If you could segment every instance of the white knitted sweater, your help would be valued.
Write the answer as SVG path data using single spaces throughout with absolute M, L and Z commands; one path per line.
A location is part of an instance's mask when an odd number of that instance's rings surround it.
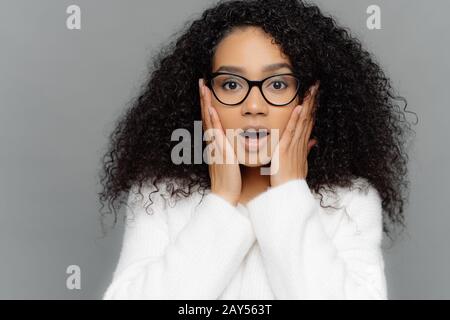
M 203 198 L 197 191 L 171 205 L 165 201 L 164 186 L 150 197 L 154 202 L 147 213 L 149 187 L 143 188 L 144 199 L 134 192 L 129 192 L 126 225 L 120 257 L 111 283 L 104 294 L 102 299 L 272 299 L 387 299 L 383 257 L 381 249 L 382 231 L 382 218 L 381 199 L 378 191 L 363 178 L 354 179 L 354 186 L 368 185 L 368 189 L 348 188 L 337 188 L 337 194 L 325 191 L 322 206 L 332 205 L 336 208 L 324 208 L 320 206 L 320 195 L 311 191 L 304 179 L 292 180 L 261 193 L 245 205 L 239 204 L 235 207 L 221 197 L 207 190 Z

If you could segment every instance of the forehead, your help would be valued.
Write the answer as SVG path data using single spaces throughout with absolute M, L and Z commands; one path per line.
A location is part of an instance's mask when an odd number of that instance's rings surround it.
M 220 41 L 213 57 L 212 62 L 213 72 L 222 66 L 232 66 L 237 67 L 242 71 L 232 70 L 236 73 L 256 76 L 273 72 L 274 68 L 264 71 L 263 69 L 269 65 L 276 64 L 283 64 L 288 65 L 277 70 L 289 70 L 288 66 L 292 66 L 289 57 L 283 54 L 281 49 L 274 41 L 272 37 L 261 29 L 256 27 L 247 27 L 235 29 Z

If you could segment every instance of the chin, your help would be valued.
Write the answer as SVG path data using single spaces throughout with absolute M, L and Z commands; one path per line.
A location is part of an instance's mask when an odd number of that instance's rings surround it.
M 238 157 L 239 164 L 240 164 L 247 167 L 260 167 L 269 164 L 271 161 L 271 156 L 267 156 L 266 154 L 258 154 L 250 153 L 246 152 L 242 157 Z
M 240 164 L 246 167 L 260 167 L 264 164 L 256 163 L 258 164 L 243 163 L 240 162 Z

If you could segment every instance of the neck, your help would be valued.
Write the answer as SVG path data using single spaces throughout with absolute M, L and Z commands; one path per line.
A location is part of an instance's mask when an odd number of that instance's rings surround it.
M 261 175 L 260 171 L 261 167 L 247 167 L 240 164 L 241 171 L 242 183 L 242 187 L 241 196 L 239 202 L 245 204 L 253 198 L 263 192 L 267 190 L 270 185 L 270 175 Z

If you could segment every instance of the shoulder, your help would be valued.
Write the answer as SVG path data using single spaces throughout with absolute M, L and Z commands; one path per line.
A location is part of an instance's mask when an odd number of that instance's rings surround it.
M 153 224 L 166 225 L 168 228 L 170 224 L 178 224 L 187 219 L 192 211 L 192 208 L 200 202 L 202 197 L 196 185 L 192 190 L 185 190 L 185 196 L 176 197 L 173 193 L 174 190 L 181 188 L 181 183 L 175 180 L 166 178 L 154 184 L 148 180 L 143 183 L 139 189 L 139 184 L 135 184 L 129 189 L 126 206 L 126 219 L 128 225 L 137 223 L 141 225 Z
M 128 191 L 127 204 L 126 202 L 127 210 L 127 219 L 135 215 L 143 212 L 144 209 L 147 213 L 152 214 L 155 212 L 155 208 L 160 209 L 158 210 L 165 208 L 164 198 L 166 186 L 166 182 L 161 182 L 156 185 L 152 184 L 147 180 L 141 185 L 137 184 L 133 184 L 131 188 Z
M 364 177 L 357 177 L 351 180 L 351 186 L 335 186 L 331 187 L 327 186 L 322 187 L 319 193 L 312 192 L 315 198 L 322 201 L 324 205 L 338 206 L 340 207 L 344 206 L 348 207 L 352 204 L 363 202 L 373 203 L 377 204 L 381 202 L 381 198 L 376 188 Z
M 378 190 L 365 178 L 355 179 L 351 189 L 347 191 L 349 195 L 346 202 L 346 209 L 351 218 L 357 220 L 362 228 L 365 228 L 373 226 L 379 228 L 382 223 L 382 199 Z
M 348 195 L 344 206 L 346 217 L 345 221 L 348 227 L 344 233 L 350 232 L 364 238 L 371 243 L 379 244 L 381 242 L 383 233 L 383 222 L 382 199 L 377 189 L 365 178 L 356 178 L 351 187 L 345 191 Z
M 330 227 L 334 232 L 339 225 L 341 229 L 345 225 L 350 230 L 356 231 L 358 233 L 365 231 L 372 230 L 377 237 L 381 236 L 382 222 L 382 200 L 378 191 L 366 178 L 361 177 L 357 177 L 352 180 L 351 186 L 336 186 L 332 188 L 325 188 L 320 192 L 322 196 L 313 192 L 314 196 L 321 205 L 320 211 L 323 213 L 321 217 L 324 223 L 329 223 L 335 227 Z
M 141 207 L 146 206 L 149 204 L 155 204 L 155 207 L 161 208 L 172 207 L 179 203 L 175 199 L 174 191 L 177 189 L 183 190 L 179 193 L 183 193 L 186 195 L 178 198 L 181 200 L 185 199 L 189 202 L 195 202 L 199 194 L 197 185 L 189 190 L 183 188 L 180 182 L 173 179 L 165 178 L 155 184 L 148 180 L 143 183 L 141 187 L 137 184 L 133 184 L 131 188 L 128 191 L 127 204 L 133 207 Z M 183 201 L 179 202 L 183 204 Z

